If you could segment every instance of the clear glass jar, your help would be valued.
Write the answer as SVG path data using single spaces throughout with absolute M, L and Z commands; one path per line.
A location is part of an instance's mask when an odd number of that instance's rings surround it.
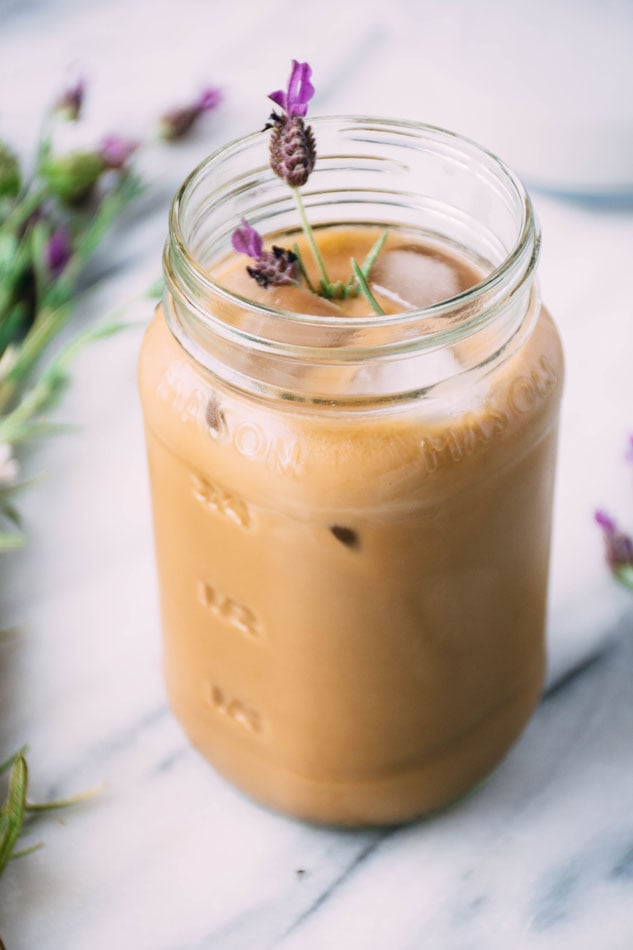
M 190 175 L 173 202 L 164 260 L 167 292 L 144 341 L 140 363 L 140 387 L 145 418 L 162 607 L 166 681 L 171 704 L 194 744 L 221 772 L 248 794 L 275 809 L 316 822 L 357 825 L 401 822 L 445 804 L 479 781 L 506 753 L 538 702 L 544 671 L 544 629 L 562 356 L 557 331 L 541 305 L 534 279 L 540 241 L 529 199 L 519 181 L 493 155 L 454 134 L 418 124 L 340 117 L 313 120 L 320 158 L 302 194 L 312 223 L 318 229 L 344 223 L 383 225 L 439 241 L 473 261 L 487 274 L 475 287 L 439 304 L 390 316 L 338 317 L 283 312 L 234 295 L 210 276 L 243 215 L 262 233 L 296 230 L 297 216 L 290 191 L 268 168 L 266 136 L 253 135 L 215 152 Z

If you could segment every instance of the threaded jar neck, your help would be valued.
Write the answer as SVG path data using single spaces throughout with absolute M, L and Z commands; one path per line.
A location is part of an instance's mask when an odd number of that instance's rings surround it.
M 422 124 L 356 117 L 325 117 L 312 120 L 318 148 L 317 165 L 301 194 L 313 228 L 352 224 L 401 229 L 445 245 L 478 264 L 486 277 L 459 295 L 424 308 L 386 316 L 357 317 L 298 314 L 262 306 L 224 289 L 212 276 L 214 266 L 231 251 L 230 237 L 244 216 L 261 234 L 297 231 L 298 220 L 293 195 L 269 168 L 267 136 L 258 133 L 232 143 L 211 154 L 186 180 L 173 201 L 164 259 L 166 283 L 165 310 L 173 334 L 198 363 L 233 386 L 263 395 L 348 403 L 423 395 L 450 375 L 461 375 L 512 353 L 529 331 L 538 308 L 533 282 L 540 241 L 530 200 L 519 180 L 500 160 L 476 144 L 452 133 Z M 320 391 L 319 375 L 309 372 L 310 366 L 345 367 L 337 386 L 335 371 L 329 375 L 328 393 Z M 457 350 L 462 354 L 450 364 L 437 359 L 437 353 Z M 364 373 L 349 374 L 350 367 L 366 369 Z M 351 374 L 362 380 L 350 389 Z M 468 358 L 464 359 L 464 341 L 468 341 Z M 367 367 L 381 367 L 381 373 L 367 371 Z

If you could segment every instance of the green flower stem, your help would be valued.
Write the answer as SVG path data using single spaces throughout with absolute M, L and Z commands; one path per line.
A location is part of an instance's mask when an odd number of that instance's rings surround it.
M 298 188 L 292 188 L 297 205 L 302 224 L 303 229 L 311 249 L 315 261 L 318 267 L 326 294 L 331 284 L 324 262 L 316 242 L 312 228 L 308 220 L 300 192 Z
M 293 243 L 293 252 L 296 254 L 297 262 L 301 275 L 305 281 L 308 288 L 311 292 L 316 294 L 317 292 L 311 281 L 308 273 L 306 269 L 297 243 Z
M 71 315 L 71 307 L 67 305 L 53 310 L 45 310 L 41 312 L 21 345 L 14 364 L 8 372 L 4 382 L 0 384 L 0 414 L 4 412 L 11 402 L 17 391 L 20 383 L 31 369 L 36 361 L 48 344 L 66 323 Z
M 46 188 L 41 187 L 27 193 L 22 200 L 17 203 L 2 224 L 2 228 L 6 232 L 10 231 L 16 233 L 47 196 Z
M 4 416 L 0 416 L 0 444 L 8 443 L 13 445 L 29 436 L 32 430 L 28 424 L 33 417 L 49 406 L 63 386 L 69 366 L 81 350 L 91 342 L 110 336 L 125 328 L 128 324 L 113 320 L 90 329 L 72 340 L 64 347 L 45 371 L 40 379 L 11 412 Z

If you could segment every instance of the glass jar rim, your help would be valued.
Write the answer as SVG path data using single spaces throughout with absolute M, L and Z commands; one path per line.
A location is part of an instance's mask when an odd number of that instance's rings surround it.
M 254 132 L 224 144 L 212 152 L 196 166 L 183 182 L 173 199 L 169 215 L 170 234 L 165 251 L 174 255 L 188 284 L 199 291 L 246 310 L 280 320 L 315 327 L 361 330 L 365 328 L 398 327 L 445 315 L 456 308 L 474 304 L 497 290 L 500 284 L 511 282 L 515 275 L 521 275 L 520 284 L 531 275 L 537 263 L 540 247 L 540 233 L 530 197 L 517 175 L 495 154 L 466 136 L 440 127 L 420 122 L 379 117 L 348 115 L 329 115 L 312 117 L 309 122 L 317 129 L 327 124 L 334 125 L 339 129 L 361 129 L 366 125 L 375 131 L 433 138 L 479 157 L 498 173 L 521 213 L 517 237 L 513 246 L 500 263 L 478 283 L 456 295 L 430 305 L 405 310 L 395 314 L 359 316 L 310 314 L 269 307 L 233 292 L 215 280 L 190 250 L 182 229 L 180 217 L 184 205 L 194 188 L 212 166 L 217 165 L 250 146 L 262 143 L 262 132 Z M 432 330 L 427 336 L 426 344 L 445 342 L 447 335 L 452 339 L 457 332 L 460 337 L 481 326 L 481 312 L 475 307 L 473 316 L 448 330 Z

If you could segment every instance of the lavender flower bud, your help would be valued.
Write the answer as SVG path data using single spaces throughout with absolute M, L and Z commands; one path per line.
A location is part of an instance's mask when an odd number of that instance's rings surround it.
M 64 91 L 58 98 L 53 107 L 54 112 L 69 121 L 77 121 L 81 115 L 85 94 L 85 83 L 83 78 L 79 78 Z
M 89 199 L 100 176 L 106 168 L 102 157 L 99 153 L 84 151 L 76 151 L 60 157 L 51 156 L 44 160 L 40 168 L 40 172 L 51 194 L 58 198 L 62 203 L 72 206 L 80 205 Z
M 46 265 L 52 277 L 55 278 L 59 276 L 66 266 L 72 255 L 72 246 L 70 233 L 66 227 L 60 225 L 51 235 L 46 246 L 45 251 Z
M 316 145 L 311 126 L 306 126 L 302 116 L 280 116 L 273 112 L 272 117 L 272 130 L 270 142 L 270 161 L 272 170 L 291 187 L 300 187 L 305 184 L 314 168 L 316 160 Z
M 131 140 L 115 134 L 110 134 L 102 139 L 100 144 L 99 153 L 105 168 L 112 170 L 123 170 L 138 147 L 138 143 Z
M 605 553 L 608 564 L 616 573 L 620 568 L 633 567 L 633 539 L 619 529 L 614 519 L 605 512 L 599 509 L 594 517 L 597 524 L 602 528 L 605 545 Z
M 19 192 L 21 184 L 21 176 L 19 163 L 15 155 L 11 152 L 7 146 L 0 142 L 0 198 L 7 197 L 15 197 Z
M 193 127 L 203 114 L 217 107 L 223 98 L 220 88 L 206 87 L 192 104 L 170 110 L 161 117 L 159 124 L 159 136 L 165 140 L 174 141 L 183 138 Z
M 272 251 L 263 251 L 253 266 L 247 266 L 246 270 L 253 279 L 262 287 L 296 284 L 298 282 L 299 274 L 297 263 L 297 256 L 292 251 L 273 245 Z
M 249 275 L 262 287 L 296 284 L 299 280 L 299 270 L 297 262 L 297 255 L 291 251 L 274 245 L 271 252 L 263 250 L 263 242 L 260 234 L 243 218 L 240 227 L 235 230 L 232 236 L 232 247 L 239 253 L 245 254 L 254 260 L 254 265 L 249 265 L 246 269 Z

